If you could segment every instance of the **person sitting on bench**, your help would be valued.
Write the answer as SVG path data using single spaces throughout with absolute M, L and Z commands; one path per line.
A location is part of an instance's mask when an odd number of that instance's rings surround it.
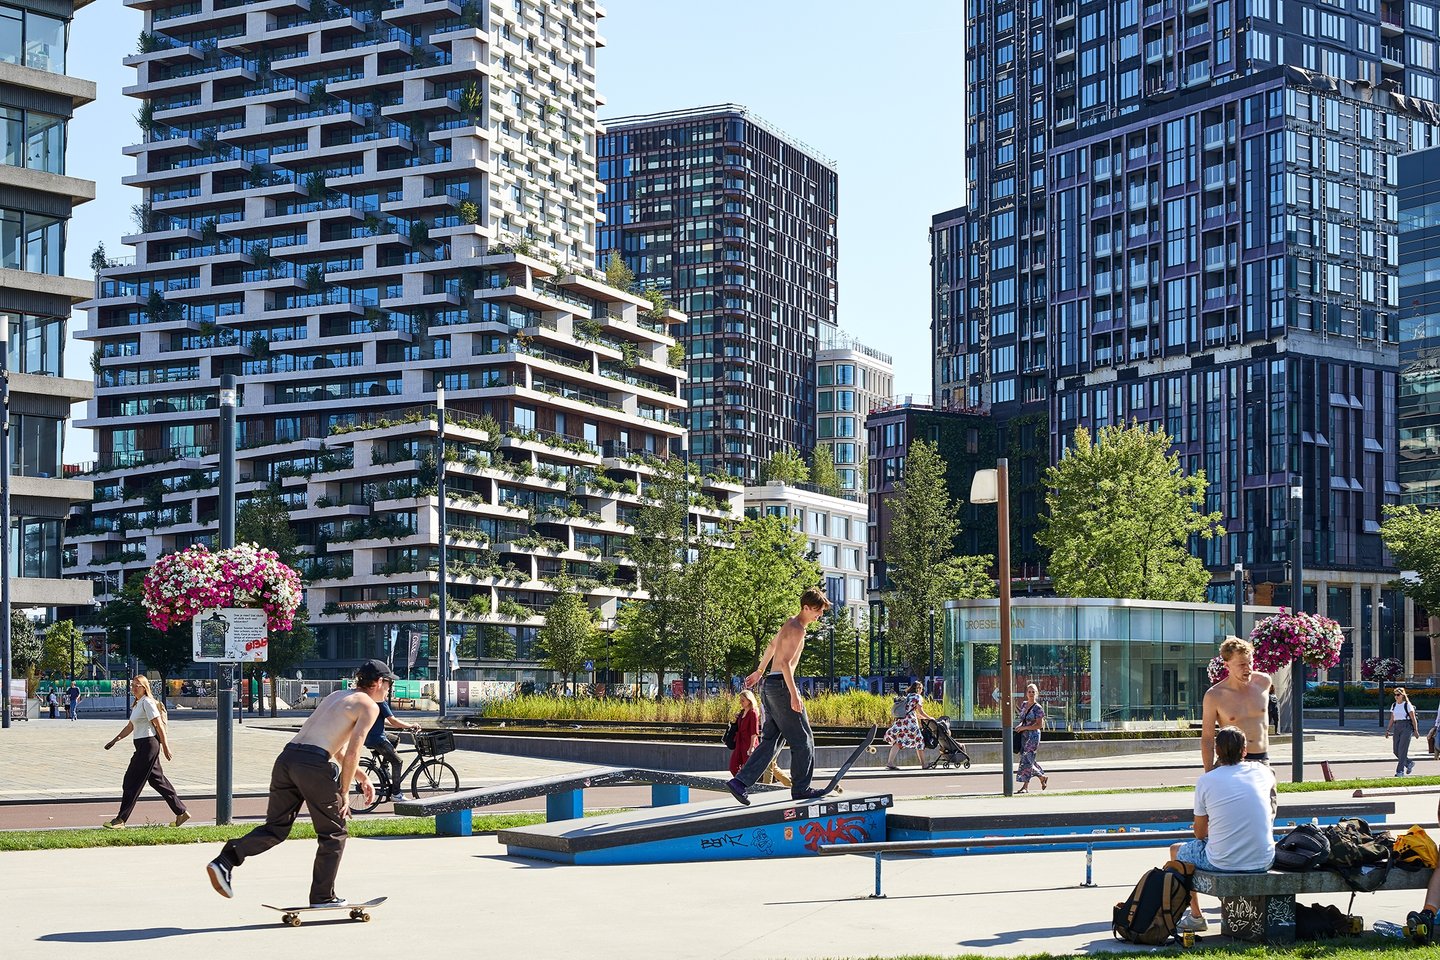
M 1196 784 L 1193 829 L 1196 839 L 1171 846 L 1171 858 L 1203 870 L 1227 872 L 1266 872 L 1274 860 L 1273 821 L 1278 804 L 1274 778 L 1266 765 L 1242 762 L 1246 752 L 1246 735 L 1237 727 L 1225 726 L 1215 734 L 1215 767 L 1200 776 Z M 1181 918 L 1177 929 L 1181 932 L 1199 932 L 1208 929 L 1196 893 L 1191 893 L 1190 913 Z

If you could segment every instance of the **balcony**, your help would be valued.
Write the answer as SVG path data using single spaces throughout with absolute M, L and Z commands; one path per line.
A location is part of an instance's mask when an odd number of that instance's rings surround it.
M 1404 68 L 1404 57 L 1403 48 L 1397 44 L 1382 43 L 1380 55 L 1382 68 L 1398 70 Z
M 1382 35 L 1389 36 L 1398 36 L 1404 33 L 1403 6 L 1396 6 L 1382 6 L 1379 17 Z
M 1173 35 L 1149 41 L 1145 44 L 1145 63 L 1151 63 L 1158 62 L 1174 54 Z
M 1074 20 L 1076 13 L 1076 3 L 1072 0 L 1068 2 L 1064 2 L 1057 4 L 1055 11 L 1055 17 L 1054 22 L 1057 26 Z
M 1054 59 L 1056 63 L 1073 60 L 1076 48 L 1075 37 L 1073 32 L 1056 38 L 1053 49 Z
M 1182 84 L 1187 87 L 1196 86 L 1209 81 L 1211 77 L 1211 68 L 1208 60 L 1188 65 L 1184 70 Z

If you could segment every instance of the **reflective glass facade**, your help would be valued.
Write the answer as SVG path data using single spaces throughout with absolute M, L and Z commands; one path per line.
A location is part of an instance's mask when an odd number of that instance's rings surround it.
M 1399 195 L 1400 223 L 1400 343 L 1399 456 L 1398 477 L 1404 502 L 1432 505 L 1440 504 L 1440 147 L 1401 156 Z
M 599 144 L 599 175 L 605 186 L 597 252 L 602 268 L 611 251 L 618 251 L 643 284 L 655 284 L 689 319 L 679 331 L 686 353 L 689 440 L 692 459 L 705 471 L 755 481 L 762 465 L 786 446 L 808 452 L 816 442 L 815 356 L 818 345 L 836 322 L 837 174 L 831 162 L 770 127 L 744 108 L 731 105 L 609 121 Z M 835 436 L 858 440 L 864 413 L 831 418 Z

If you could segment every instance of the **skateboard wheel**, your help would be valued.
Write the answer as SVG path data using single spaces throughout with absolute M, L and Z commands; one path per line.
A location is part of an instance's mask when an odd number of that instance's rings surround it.
M 283 923 L 293 927 L 298 927 L 301 923 L 300 918 L 295 914 L 286 914 L 282 916 Z
M 873 746 L 868 747 L 868 754 L 876 754 L 877 750 L 875 746 L 871 745 Z

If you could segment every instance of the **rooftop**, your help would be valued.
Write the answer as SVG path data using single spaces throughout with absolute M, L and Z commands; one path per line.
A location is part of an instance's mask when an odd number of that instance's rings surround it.
M 733 116 L 747 121 L 767 131 L 793 147 L 833 170 L 838 169 L 835 161 L 804 142 L 764 119 L 744 105 L 728 103 L 603 119 L 599 122 L 609 132 L 638 128 L 702 118 L 712 116 Z

